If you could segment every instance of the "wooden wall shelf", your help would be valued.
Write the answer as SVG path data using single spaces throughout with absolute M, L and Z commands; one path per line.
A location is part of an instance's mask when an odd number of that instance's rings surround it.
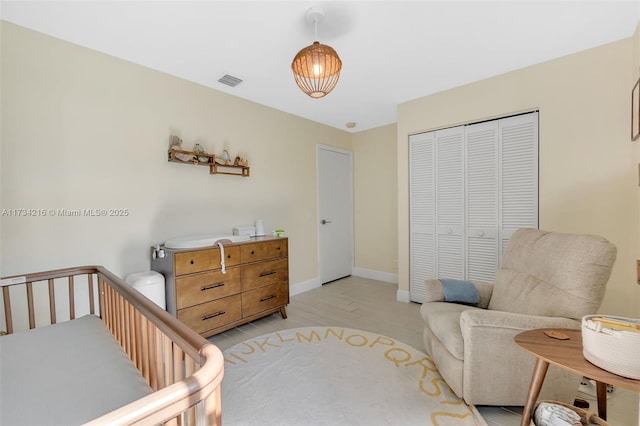
M 210 174 L 220 174 L 233 175 L 247 177 L 250 175 L 250 167 L 248 166 L 224 165 L 215 163 L 215 160 L 210 166 Z
M 176 150 L 170 149 L 168 152 L 168 161 L 173 162 L 185 164 L 191 164 L 208 166 L 213 163 L 215 163 L 215 154 L 207 154 L 190 151 L 182 150 Z M 176 156 L 182 154 L 195 157 L 190 161 L 185 161 Z M 197 157 L 206 157 L 207 161 L 199 161 Z
M 168 161 L 178 163 L 195 165 L 208 166 L 210 170 L 209 174 L 221 174 L 246 177 L 249 177 L 250 173 L 250 167 L 230 164 L 226 165 L 216 163 L 214 154 L 208 154 L 195 152 L 191 151 L 170 149 L 168 152 Z M 180 154 L 184 154 L 194 158 L 188 161 L 184 161 L 178 157 Z M 201 161 L 199 160 L 206 156 L 206 161 Z

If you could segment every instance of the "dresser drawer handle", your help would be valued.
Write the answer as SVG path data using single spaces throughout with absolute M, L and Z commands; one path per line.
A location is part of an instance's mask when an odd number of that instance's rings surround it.
M 202 317 L 202 321 L 203 321 L 214 318 L 218 316 L 223 315 L 227 312 L 223 311 L 221 311 L 216 313 Z
M 265 301 L 273 299 L 277 297 L 276 295 L 270 295 L 270 296 L 263 298 L 260 299 L 260 302 L 265 302 Z
M 201 291 L 204 291 L 216 288 L 222 287 L 226 284 L 223 282 L 221 283 L 213 284 L 206 286 L 201 287 Z
M 194 260 L 190 260 L 190 264 L 192 265 L 196 263 L 195 262 Z
M 270 272 L 264 272 L 259 274 L 259 277 L 264 277 L 278 273 L 276 271 L 272 271 Z
M 252 250 L 250 254 L 253 255 L 256 253 L 253 251 Z

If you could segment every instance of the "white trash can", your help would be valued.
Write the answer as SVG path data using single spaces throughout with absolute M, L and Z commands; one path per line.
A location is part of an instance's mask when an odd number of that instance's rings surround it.
M 153 271 L 146 271 L 131 274 L 126 277 L 125 281 L 128 283 L 138 291 L 163 309 L 166 309 L 165 288 L 165 282 L 163 274 Z

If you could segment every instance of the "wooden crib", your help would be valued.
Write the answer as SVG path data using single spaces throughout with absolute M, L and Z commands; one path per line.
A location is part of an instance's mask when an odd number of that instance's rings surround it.
M 3 303 L 4 321 L 0 320 L 1 331 L 0 346 L 4 351 L 11 341 L 29 333 L 41 333 L 79 323 L 79 318 L 91 318 L 101 329 L 103 324 L 129 358 L 121 355 L 123 361 L 136 366 L 130 370 L 135 374 L 140 373 L 138 379 L 147 390 L 145 395 L 122 406 L 109 408 L 89 419 L 88 424 L 120 424 L 221 425 L 220 385 L 223 375 L 223 358 L 220 350 L 153 303 L 128 284 L 100 266 L 85 266 L 3 278 L 1 283 Z M 8 387 L 10 394 L 20 394 L 22 379 L 11 385 L 4 382 L 8 379 L 4 373 L 14 371 L 16 367 L 7 364 L 11 358 L 7 356 L 3 360 L 3 385 Z M 24 410 L 41 409 L 37 400 L 24 401 Z M 65 337 L 66 348 L 83 346 Z M 29 365 L 29 371 L 19 373 L 27 376 L 35 374 Z M 78 374 L 76 368 L 71 368 L 67 375 Z M 79 399 L 83 396 L 84 389 L 77 389 Z M 49 353 L 40 353 L 39 357 L 51 357 Z M 46 384 L 47 377 L 42 377 L 40 383 Z M 122 353 L 116 344 L 112 342 L 116 350 Z M 112 340 L 108 333 L 104 331 L 107 339 Z

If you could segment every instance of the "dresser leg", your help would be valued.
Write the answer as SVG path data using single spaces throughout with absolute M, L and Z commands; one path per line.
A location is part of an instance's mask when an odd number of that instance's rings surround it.
M 280 309 L 280 312 L 283 319 L 287 319 L 286 307 L 284 306 L 283 305 Z

